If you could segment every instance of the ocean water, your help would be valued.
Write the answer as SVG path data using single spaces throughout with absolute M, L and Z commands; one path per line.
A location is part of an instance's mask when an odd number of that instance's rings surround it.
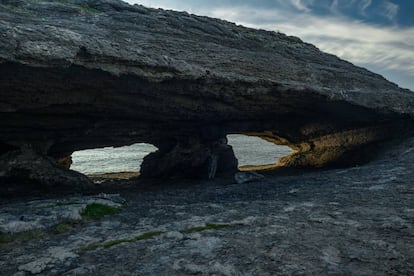
M 239 166 L 250 165 L 260 165 L 271 164 L 276 163 L 279 158 L 287 155 L 292 152 L 292 149 L 286 146 L 280 146 L 266 141 L 260 138 L 243 135 L 227 135 L 228 144 L 232 145 L 236 156 L 239 162 Z
M 71 169 L 87 174 L 97 174 L 115 172 L 135 172 L 139 171 L 143 158 L 150 153 L 158 149 L 150 144 L 139 143 L 134 145 L 114 148 L 110 147 L 88 150 L 77 151 L 72 154 L 73 163 Z M 240 166 L 247 165 L 259 165 L 276 163 L 277 159 L 290 153 L 291 149 L 287 147 L 275 145 L 256 137 L 251 137 L 243 135 L 227 135 L 228 143 L 232 145 Z

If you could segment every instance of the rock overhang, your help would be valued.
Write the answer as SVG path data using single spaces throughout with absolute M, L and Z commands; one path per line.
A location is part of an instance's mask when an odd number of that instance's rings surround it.
M 8 149 L 30 147 L 40 154 L 59 159 L 76 150 L 106 146 L 116 146 L 145 142 L 156 145 L 161 151 L 147 159 L 146 170 L 150 176 L 169 176 L 179 169 L 182 177 L 187 170 L 204 172 L 217 165 L 216 157 L 224 155 L 227 165 L 222 169 L 232 171 L 238 168 L 231 151 L 223 139 L 227 133 L 246 133 L 295 148 L 296 153 L 283 161 L 284 165 L 306 167 L 357 163 L 380 142 L 389 140 L 401 135 L 412 126 L 411 119 L 414 113 L 414 94 L 410 91 L 402 89 L 378 75 L 322 52 L 297 38 L 278 33 L 249 29 L 228 22 L 176 12 L 150 9 L 117 1 L 68 0 L 64 1 L 8 1 L 0 5 L 2 38 L 0 43 L 1 133 L 0 140 Z

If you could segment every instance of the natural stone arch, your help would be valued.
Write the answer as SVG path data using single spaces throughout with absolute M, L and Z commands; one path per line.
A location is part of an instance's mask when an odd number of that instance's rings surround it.
M 286 138 L 282 138 L 278 132 L 268 131 L 253 133 L 249 133 L 249 135 L 254 135 L 278 145 L 286 145 L 293 149 L 292 153 L 279 159 L 275 167 L 317 168 L 326 167 L 341 167 L 362 164 L 373 158 L 377 153 L 383 142 L 388 140 L 391 135 L 396 132 L 399 133 L 405 125 L 397 123 L 396 125 L 382 124 L 375 126 L 362 127 L 348 130 L 340 131 L 336 133 L 321 135 L 319 132 L 318 136 L 299 139 L 298 138 L 289 140 Z
M 89 180 L 66 169 L 70 160 L 66 159 L 73 151 L 108 146 L 120 146 L 143 142 L 155 145 L 160 149 L 145 159 L 142 172 L 144 177 L 212 177 L 226 172 L 230 174 L 237 170 L 237 162 L 225 139 L 228 133 L 243 133 L 256 136 L 291 147 L 296 152 L 280 160 L 280 165 L 295 167 L 321 167 L 355 165 L 370 159 L 383 143 L 404 135 L 413 127 L 414 107 L 414 94 L 363 68 L 357 67 L 296 38 L 279 33 L 250 29 L 224 21 L 169 11 L 149 9 L 139 6 L 131 6 L 120 1 L 85 1 L 85 6 L 79 7 L 79 1 L 69 0 L 73 5 L 44 0 L 49 3 L 34 1 L 8 1 L 1 13 L 0 29 L 4 35 L 0 49 L 0 144 L 12 146 L 0 150 L 0 178 L 7 179 L 27 165 L 27 177 L 36 176 L 43 185 L 89 186 Z M 41 176 L 35 173 L 43 171 L 41 166 L 51 168 L 46 175 Z M 94 14 L 78 12 L 86 7 L 96 10 Z M 117 32 L 126 28 L 129 32 Z M 27 160 L 39 160 L 32 163 Z
M 138 176 L 144 157 L 158 149 L 154 146 L 146 143 L 135 143 L 135 144 L 118 147 L 107 147 L 73 152 L 71 156 L 72 163 L 70 169 L 92 176 L 114 176 L 118 175 L 123 178 L 123 175 Z
M 227 136 L 229 145 L 232 146 L 239 164 L 239 170 L 245 171 L 254 170 L 263 170 L 274 169 L 277 165 L 279 159 L 292 153 L 292 149 L 286 146 L 282 146 L 265 140 L 260 137 L 256 136 L 241 134 L 231 134 Z

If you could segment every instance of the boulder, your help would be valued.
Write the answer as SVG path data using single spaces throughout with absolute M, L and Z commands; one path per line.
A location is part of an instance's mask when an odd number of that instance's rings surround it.
M 216 141 L 203 141 L 198 137 L 191 136 L 188 140 L 178 142 L 173 148 L 167 149 L 163 147 L 159 150 L 146 156 L 141 167 L 141 176 L 147 178 L 158 177 L 175 178 L 190 177 L 206 179 L 212 179 L 218 174 L 230 174 L 236 172 L 238 167 L 238 163 L 231 146 L 227 145 L 227 139 L 223 138 Z
M 38 154 L 30 149 L 25 148 L 21 150 L 10 151 L 0 156 L 0 190 L 2 195 L 23 193 L 26 189 L 30 190 L 35 189 L 49 192 L 56 191 L 56 188 L 74 191 L 78 191 L 94 187 L 94 184 L 84 175 L 75 171 L 69 170 L 56 164 L 52 159 Z
M 0 7 L 0 155 L 28 145 L 37 155 L 70 166 L 68 157 L 73 151 L 108 146 L 120 146 L 140 142 L 150 143 L 158 147 L 159 151 L 147 157 L 142 166 L 142 175 L 150 177 L 195 177 L 210 178 L 223 171 L 234 172 L 237 162 L 231 149 L 223 143 L 227 134 L 244 134 L 258 136 L 274 143 L 290 146 L 295 152 L 274 165 L 301 167 L 319 167 L 353 165 L 370 160 L 383 142 L 399 137 L 412 128 L 414 113 L 414 93 L 388 81 L 379 75 L 323 52 L 298 38 L 275 32 L 251 29 L 221 20 L 180 12 L 152 9 L 115 0 L 93 0 L 29 1 L 1 1 Z

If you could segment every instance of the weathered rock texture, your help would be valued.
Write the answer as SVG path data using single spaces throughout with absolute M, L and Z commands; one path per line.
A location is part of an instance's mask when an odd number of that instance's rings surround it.
M 219 179 L 202 181 L 162 180 L 163 186 L 154 185 L 155 180 L 139 180 L 141 184 L 119 192 L 126 201 L 119 214 L 104 217 L 99 221 L 79 221 L 79 211 L 85 204 L 95 200 L 108 204 L 108 200 L 101 201 L 102 196 L 26 201 L 15 199 L 11 202 L 0 201 L 0 232 L 35 229 L 42 229 L 41 233 L 29 240 L 27 236 L 17 236 L 10 242 L 2 244 L 0 235 L 0 264 L 2 275 L 28 275 L 35 272 L 44 275 L 274 275 L 414 275 L 414 161 L 414 138 L 405 141 L 378 159 L 363 166 L 339 169 L 316 171 L 299 175 L 270 176 L 252 183 L 234 184 L 226 179 Z M 72 227 L 62 228 L 55 225 L 67 217 L 76 220 Z M 225 225 L 223 227 L 206 227 L 207 224 Z M 120 202 L 114 197 L 108 197 L 111 201 Z
M 24 149 L 7 152 L 3 154 L 0 159 L 0 194 L 23 194 L 28 191 L 36 190 L 41 188 L 46 192 L 51 192 L 57 186 L 68 191 L 72 191 L 77 189 L 92 188 L 94 184 L 84 175 L 75 171 L 67 170 L 67 168 L 59 166 L 55 161 L 50 158 L 41 155 L 35 152 L 31 149 Z
M 1 1 L 0 8 L 0 147 L 2 153 L 26 146 L 41 155 L 47 155 L 57 160 L 69 156 L 73 151 L 104 146 L 117 146 L 143 142 L 155 144 L 160 150 L 146 159 L 143 165 L 143 174 L 150 176 L 180 176 L 184 173 L 213 177 L 216 171 L 234 171 L 237 163 L 231 150 L 223 142 L 227 133 L 245 133 L 258 136 L 279 144 L 285 144 L 296 150 L 294 154 L 281 160 L 279 164 L 302 167 L 354 164 L 369 158 L 378 143 L 402 134 L 411 123 L 414 112 L 414 94 L 410 91 L 402 89 L 378 75 L 321 51 L 297 38 L 274 32 L 250 29 L 224 21 L 177 12 L 151 9 L 114 0 L 16 1 Z

